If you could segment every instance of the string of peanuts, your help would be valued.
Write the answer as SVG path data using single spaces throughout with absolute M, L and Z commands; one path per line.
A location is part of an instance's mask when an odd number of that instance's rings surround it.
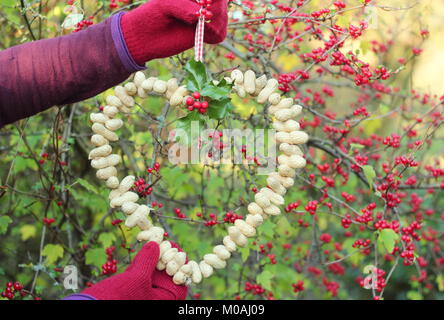
M 267 180 L 268 187 L 263 188 L 255 194 L 255 201 L 248 205 L 248 213 L 245 220 L 237 219 L 233 226 L 228 227 L 228 235 L 223 238 L 223 243 L 215 246 L 212 253 L 206 254 L 201 262 L 191 261 L 186 262 L 186 253 L 172 247 L 170 242 L 164 239 L 164 231 L 161 227 L 153 226 L 148 217 L 151 209 L 146 205 L 138 205 L 139 195 L 131 190 L 135 181 L 135 176 L 128 176 L 119 181 L 116 167 L 121 161 L 119 154 L 112 154 L 112 148 L 109 143 L 119 139 L 115 131 L 123 126 L 123 121 L 115 117 L 120 113 L 130 113 L 135 104 L 135 97 L 146 98 L 151 93 L 162 95 L 168 99 L 171 106 L 185 105 L 185 101 L 189 96 L 185 86 L 180 86 L 175 78 L 165 81 L 152 77 L 146 78 L 143 72 L 136 72 L 133 82 L 129 82 L 122 86 L 115 87 L 114 94 L 106 98 L 106 105 L 101 113 L 92 113 L 90 117 L 94 134 L 90 140 L 95 147 L 90 153 L 91 166 L 97 170 L 97 178 L 105 181 L 108 188 L 112 189 L 109 195 L 111 208 L 120 208 L 127 216 L 125 224 L 129 229 L 137 226 L 142 230 L 137 236 L 137 241 L 156 241 L 160 247 L 160 256 L 157 269 L 166 271 L 177 285 L 193 283 L 197 284 L 214 273 L 214 269 L 226 268 L 226 262 L 237 247 L 246 247 L 249 238 L 256 236 L 256 230 L 267 217 L 281 214 L 279 206 L 283 205 L 285 192 L 294 184 L 295 170 L 305 167 L 306 163 L 299 145 L 308 142 L 308 135 L 300 129 L 299 123 L 293 119 L 302 112 L 302 107 L 294 103 L 293 98 L 284 98 L 277 92 L 278 82 L 274 79 L 269 79 L 264 75 L 257 77 L 253 71 L 249 70 L 244 73 L 236 69 L 225 80 L 233 85 L 233 89 L 239 97 L 244 98 L 248 95 L 255 97 L 259 104 L 269 103 L 268 113 L 273 116 L 273 126 L 276 131 L 276 139 L 280 152 L 277 171 L 269 174 Z

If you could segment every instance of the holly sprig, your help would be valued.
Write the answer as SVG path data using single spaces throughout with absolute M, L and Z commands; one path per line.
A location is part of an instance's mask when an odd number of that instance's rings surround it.
M 228 117 L 233 109 L 230 94 L 233 86 L 225 80 L 217 81 L 213 80 L 209 75 L 205 65 L 201 62 L 190 60 L 185 67 L 186 74 L 185 81 L 187 89 L 191 92 L 198 92 L 203 99 L 208 102 L 208 107 L 204 114 L 197 111 L 191 111 L 185 116 L 179 119 L 177 126 L 179 128 L 186 129 L 190 127 L 192 121 L 198 121 L 202 124 L 206 123 L 210 120 L 215 120 L 219 121 Z

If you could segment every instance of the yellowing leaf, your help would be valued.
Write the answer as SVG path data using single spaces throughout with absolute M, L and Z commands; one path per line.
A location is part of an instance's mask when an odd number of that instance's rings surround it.
M 380 119 L 372 119 L 374 120 L 369 120 L 365 122 L 364 130 L 365 134 L 369 136 L 376 132 L 376 131 L 382 127 L 382 120 Z
M 370 188 L 371 191 L 372 189 L 373 184 L 375 177 L 376 179 L 376 173 L 373 167 L 369 165 L 366 165 L 362 166 L 363 171 L 366 178 L 369 184 Z
M 48 265 L 55 263 L 58 259 L 63 257 L 64 251 L 63 247 L 60 245 L 47 244 L 44 248 L 42 254 L 46 258 L 45 263 Z
M 23 225 L 20 229 L 21 237 L 22 241 L 25 241 L 31 238 L 35 237 L 36 233 L 36 227 L 33 225 L 29 225 Z
M 394 230 L 390 229 L 384 229 L 379 232 L 378 243 L 379 241 L 390 254 L 394 249 L 396 241 L 399 239 L 399 236 Z
M 277 59 L 277 64 L 282 67 L 282 68 L 284 72 L 288 72 L 292 71 L 300 64 L 300 60 L 298 56 L 293 54 L 281 54 Z

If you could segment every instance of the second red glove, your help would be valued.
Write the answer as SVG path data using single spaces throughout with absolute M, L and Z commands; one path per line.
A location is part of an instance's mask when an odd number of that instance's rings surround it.
M 154 242 L 149 242 L 142 248 L 126 271 L 122 273 L 103 280 L 89 288 L 86 289 L 81 293 L 89 295 L 99 300 L 182 300 L 186 298 L 187 292 L 187 287 L 183 285 L 177 285 L 173 283 L 172 278 L 164 271 L 159 271 L 155 269 L 158 261 L 160 252 L 159 245 Z M 173 247 L 177 248 L 181 251 L 176 244 L 172 243 Z

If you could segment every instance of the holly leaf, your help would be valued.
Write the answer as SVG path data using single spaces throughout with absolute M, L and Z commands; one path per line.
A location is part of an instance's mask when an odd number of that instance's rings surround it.
M 208 116 L 212 119 L 215 119 L 220 120 L 226 118 L 230 113 L 233 109 L 233 105 L 231 103 L 231 98 L 226 98 L 222 100 L 214 100 L 210 102 L 207 111 Z
M 399 238 L 399 236 L 394 230 L 390 229 L 383 229 L 379 231 L 378 242 L 382 244 L 385 249 L 390 253 L 392 253 L 394 249 L 395 245 Z
M 205 84 L 203 88 L 200 93 L 202 94 L 202 96 L 211 98 L 213 100 L 220 100 L 229 98 L 231 93 L 232 85 L 227 83 L 225 79 L 224 79 L 216 85 L 212 83 Z
M 266 270 L 256 276 L 256 282 L 261 285 L 264 289 L 271 291 L 272 290 L 271 281 L 272 277 L 273 279 L 273 273 L 267 270 Z
M 204 124 L 205 122 L 205 117 L 197 111 L 192 111 L 194 112 L 189 112 L 186 116 L 178 119 L 176 123 L 176 129 L 181 129 L 189 133 L 192 127 L 192 123 L 194 122 L 198 122 L 199 126 Z
M 56 262 L 58 259 L 63 257 L 64 253 L 64 249 L 61 245 L 47 244 L 44 248 L 42 252 L 42 256 L 46 257 L 46 261 L 45 261 L 47 265 L 50 265 Z
M 211 98 L 213 100 L 219 100 L 227 98 L 230 92 L 230 90 L 212 85 L 205 85 L 205 86 L 201 91 L 202 96 Z
M 85 259 L 86 264 L 91 265 L 93 265 L 99 268 L 107 261 L 107 256 L 104 249 L 102 248 L 97 248 L 93 249 L 89 249 L 85 254 Z
M 206 83 L 208 82 L 208 78 L 206 69 L 205 65 L 201 62 L 198 62 L 193 59 L 186 64 L 185 69 L 187 72 L 186 80 L 188 81 L 188 85 L 187 88 L 191 91 L 201 91 Z
M 5 215 L 1 216 L 0 217 L 0 234 L 5 234 L 10 223 L 12 223 L 12 219 L 8 216 Z
M 369 165 L 364 165 L 363 167 L 362 165 L 363 172 L 369 184 L 370 188 L 371 191 L 372 189 L 374 180 L 376 177 L 376 173 L 373 167 Z

